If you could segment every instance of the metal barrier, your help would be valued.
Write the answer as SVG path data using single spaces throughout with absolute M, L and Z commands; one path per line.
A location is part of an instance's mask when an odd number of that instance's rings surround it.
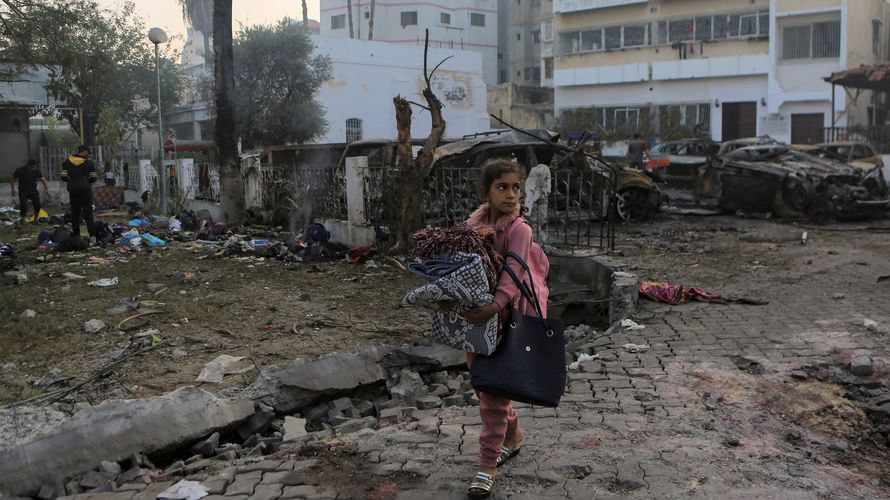
M 40 146 L 39 163 L 43 176 L 48 180 L 56 181 L 61 179 L 61 166 L 67 158 L 77 152 L 75 149 L 63 147 L 56 147 Z M 101 170 L 104 160 L 103 149 L 101 145 L 89 148 L 93 160 L 96 165 L 97 173 Z
M 588 248 L 612 249 L 614 244 L 609 209 L 613 181 L 607 173 L 591 170 L 556 170 L 551 175 L 551 190 L 546 204 L 537 204 L 526 216 L 533 228 L 535 240 L 543 244 L 571 249 Z M 435 168 L 429 174 L 423 186 L 422 203 L 424 225 L 447 226 L 466 219 L 481 203 L 479 188 L 479 170 L 475 168 Z M 365 215 L 372 224 L 391 227 L 396 222 L 400 200 L 399 193 L 399 171 L 393 168 L 369 167 L 366 172 L 363 196 Z
M 855 126 L 851 127 L 823 127 L 823 137 L 825 142 L 856 141 L 868 142 L 879 154 L 885 154 L 890 153 L 890 127 L 884 126 Z

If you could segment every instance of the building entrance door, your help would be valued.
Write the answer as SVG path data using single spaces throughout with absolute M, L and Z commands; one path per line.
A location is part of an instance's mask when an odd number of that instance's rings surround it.
M 756 102 L 738 102 L 736 103 L 724 103 L 722 115 L 722 140 L 724 141 L 756 136 Z
M 805 114 L 791 114 L 791 140 L 792 144 L 815 144 L 823 142 L 824 113 L 809 113 Z

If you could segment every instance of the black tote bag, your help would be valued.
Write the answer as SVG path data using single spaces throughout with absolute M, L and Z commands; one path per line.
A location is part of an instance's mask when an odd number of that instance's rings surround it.
M 544 319 L 535 290 L 533 278 L 526 262 L 514 253 L 510 252 L 504 258 L 515 258 L 526 271 L 531 285 L 521 282 L 505 262 L 504 271 L 509 273 L 525 299 L 534 305 L 536 316 L 528 316 L 511 309 L 510 321 L 504 328 L 501 342 L 491 355 L 477 355 L 470 368 L 471 382 L 475 390 L 519 402 L 548 407 L 557 407 L 565 388 L 566 379 L 564 323 L 555 319 Z

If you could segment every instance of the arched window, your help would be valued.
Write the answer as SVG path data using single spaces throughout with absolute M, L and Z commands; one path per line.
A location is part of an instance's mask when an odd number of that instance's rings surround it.
M 358 118 L 350 118 L 346 120 L 346 142 L 349 143 L 356 141 L 362 140 L 362 120 Z

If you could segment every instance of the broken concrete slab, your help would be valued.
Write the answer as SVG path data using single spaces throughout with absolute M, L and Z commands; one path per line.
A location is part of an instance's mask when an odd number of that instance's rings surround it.
M 270 405 L 277 411 L 283 413 L 291 413 L 325 396 L 334 396 L 344 394 L 360 386 L 377 383 L 385 380 L 386 374 L 380 360 L 392 350 L 384 347 L 374 347 L 354 353 L 346 353 L 338 352 L 316 358 L 300 358 L 285 364 L 265 368 L 255 382 L 245 390 L 242 396 L 264 402 Z
M 466 354 L 462 351 L 458 350 L 436 343 L 432 343 L 424 345 L 408 345 L 395 348 L 382 359 L 385 368 L 396 368 L 411 367 L 415 370 L 423 372 L 444 370 L 453 367 L 466 367 Z
M 334 428 L 337 435 L 343 435 L 357 432 L 364 429 L 373 429 L 377 427 L 377 419 L 374 417 L 365 417 L 365 418 L 350 420 Z
M 139 400 L 108 400 L 99 405 L 82 411 L 73 418 L 16 447 L 0 451 L 0 494 L 15 495 L 34 495 L 43 484 L 62 484 L 64 479 L 86 472 L 98 466 L 102 460 L 121 461 L 136 453 L 152 453 L 204 436 L 216 430 L 231 427 L 249 418 L 254 412 L 254 403 L 248 400 L 221 400 L 200 388 L 184 387 L 173 392 L 155 398 Z

